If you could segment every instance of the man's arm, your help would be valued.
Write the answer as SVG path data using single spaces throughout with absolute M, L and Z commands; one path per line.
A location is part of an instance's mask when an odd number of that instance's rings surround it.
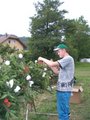
M 50 67 L 53 72 L 57 75 L 59 74 L 59 68 L 57 67 Z
M 48 65 L 56 75 L 57 74 L 59 73 L 59 63 L 56 61 L 52 61 L 42 57 L 40 57 L 39 56 L 38 61 L 42 61 Z

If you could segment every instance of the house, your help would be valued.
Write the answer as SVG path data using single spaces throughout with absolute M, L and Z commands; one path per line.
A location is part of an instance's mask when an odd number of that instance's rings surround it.
M 14 35 L 9 34 L 5 34 L 5 35 L 0 36 L 0 44 L 6 45 L 7 43 L 11 48 L 15 48 L 17 50 L 22 50 L 26 49 L 26 45 L 20 40 L 20 38 Z

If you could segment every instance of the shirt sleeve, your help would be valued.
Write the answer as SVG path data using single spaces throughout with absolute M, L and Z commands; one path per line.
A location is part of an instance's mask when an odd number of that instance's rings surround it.
M 57 61 L 59 63 L 61 68 L 65 68 L 70 62 L 70 59 L 68 58 L 63 58 Z

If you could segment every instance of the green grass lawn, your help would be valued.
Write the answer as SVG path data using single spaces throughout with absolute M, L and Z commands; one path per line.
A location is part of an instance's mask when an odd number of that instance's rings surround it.
M 77 104 L 70 104 L 71 110 L 71 120 L 90 120 L 90 63 L 76 63 L 75 76 L 77 79 L 76 85 L 79 85 L 83 87 L 83 92 L 81 94 L 81 103 Z M 46 92 L 39 96 L 38 99 L 37 101 L 36 99 L 36 106 L 37 112 L 46 113 L 57 113 L 56 108 L 56 91 L 53 90 L 52 93 Z M 55 117 L 52 117 L 51 119 L 46 116 L 42 115 L 34 115 L 28 114 L 30 115 L 29 117 L 33 116 L 33 117 L 29 119 L 31 120 L 58 120 L 53 118 Z
M 77 63 L 76 66 L 75 75 L 77 79 L 77 85 L 81 85 L 82 86 L 84 91 L 80 94 L 82 94 L 81 99 L 81 103 L 79 104 L 71 104 L 71 111 L 73 119 L 71 120 L 90 120 L 90 63 Z

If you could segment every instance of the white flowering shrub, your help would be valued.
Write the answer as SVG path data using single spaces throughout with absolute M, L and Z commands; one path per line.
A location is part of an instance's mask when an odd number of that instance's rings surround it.
M 34 100 L 35 92 L 42 90 L 40 89 L 44 90 L 48 88 L 49 84 L 49 80 L 52 73 L 50 70 L 48 70 L 45 64 L 38 64 L 37 60 L 33 61 L 27 60 L 30 62 L 26 62 L 26 60 L 23 54 L 21 53 L 17 53 L 15 54 L 7 55 L 2 63 L 0 63 L 0 119 L 5 120 L 10 120 L 14 118 L 15 120 L 19 120 L 20 114 L 20 105 L 23 100 L 26 104 L 29 103 L 33 98 Z

